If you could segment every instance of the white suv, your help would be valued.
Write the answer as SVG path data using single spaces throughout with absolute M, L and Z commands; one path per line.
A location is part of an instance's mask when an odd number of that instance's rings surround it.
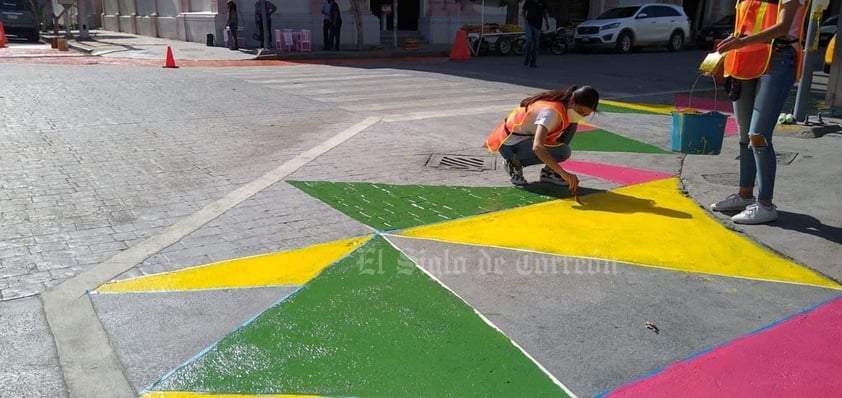
M 616 48 L 618 52 L 625 53 L 644 46 L 665 45 L 671 51 L 678 51 L 684 46 L 685 40 L 690 34 L 690 23 L 688 17 L 680 6 L 668 4 L 643 4 L 645 5 L 614 8 L 606 11 L 594 19 L 584 21 L 576 27 L 574 35 L 576 49 L 603 48 Z

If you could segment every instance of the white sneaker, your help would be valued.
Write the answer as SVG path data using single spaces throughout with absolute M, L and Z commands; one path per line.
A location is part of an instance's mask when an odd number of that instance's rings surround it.
M 567 186 L 568 184 L 564 179 L 550 169 L 546 167 L 541 169 L 539 181 L 543 182 L 563 186 Z
M 747 208 L 746 207 L 755 203 L 755 197 L 747 198 L 743 198 L 736 194 L 731 194 L 725 199 L 717 202 L 711 205 L 710 207 L 712 211 L 741 211 Z
M 511 178 L 510 180 L 513 185 L 518 186 L 524 186 L 528 184 L 528 182 L 523 175 L 523 170 L 522 166 L 515 166 L 510 160 L 505 160 L 504 167 L 505 171 L 509 174 Z
M 748 206 L 740 213 L 731 218 L 733 222 L 740 224 L 760 224 L 775 221 L 778 217 L 775 204 L 768 207 L 756 203 Z

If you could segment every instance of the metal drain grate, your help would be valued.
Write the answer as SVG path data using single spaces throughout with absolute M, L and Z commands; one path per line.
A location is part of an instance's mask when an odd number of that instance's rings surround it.
M 491 170 L 495 169 L 494 157 L 485 157 L 469 156 L 449 154 L 432 154 L 427 162 L 427 166 L 437 168 L 458 169 L 456 170 L 478 171 Z

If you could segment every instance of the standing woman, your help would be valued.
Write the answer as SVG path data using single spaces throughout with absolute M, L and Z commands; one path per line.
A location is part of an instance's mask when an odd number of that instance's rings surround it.
M 238 19 L 238 15 L 236 3 L 232 0 L 227 0 L 228 11 L 227 16 L 226 25 L 229 29 L 229 38 L 233 46 L 228 48 L 234 50 L 238 50 Z
M 803 38 L 803 25 L 805 13 L 805 0 L 740 0 L 737 4 L 735 34 L 719 43 L 716 50 L 725 54 L 725 75 L 731 78 L 730 95 L 740 135 L 739 191 L 710 206 L 713 211 L 741 211 L 731 218 L 735 223 L 748 224 L 758 224 L 774 221 L 778 217 L 776 207 L 772 202 L 776 172 L 776 158 L 771 136 L 788 94 L 801 72 L 801 55 L 800 42 Z M 758 186 L 758 193 L 756 201 L 753 192 L 756 181 Z
M 559 164 L 571 156 L 569 145 L 574 135 L 579 121 L 596 111 L 599 100 L 599 93 L 591 86 L 573 86 L 566 89 L 559 89 L 542 92 L 525 99 L 492 131 L 486 141 L 486 147 L 493 152 L 499 152 L 505 160 L 505 168 L 511 179 L 511 183 L 517 186 L 522 186 L 528 183 L 523 174 L 523 167 L 543 163 L 543 167 L 540 174 L 540 181 L 560 185 L 568 185 L 571 192 L 575 194 L 579 181 L 577 176 L 564 170 Z

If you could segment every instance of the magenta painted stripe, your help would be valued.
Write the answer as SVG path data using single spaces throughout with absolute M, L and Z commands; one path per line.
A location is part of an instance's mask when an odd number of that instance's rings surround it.
M 580 173 L 610 181 L 623 185 L 630 185 L 673 177 L 674 174 L 646 170 L 620 166 L 589 162 L 569 160 L 559 164 L 565 169 L 573 172 Z
M 584 132 L 589 131 L 598 130 L 598 128 L 594 126 L 583 124 L 579 123 L 577 127 L 577 132 Z
M 702 110 L 716 110 L 725 113 L 732 113 L 733 111 L 732 104 L 727 97 L 723 95 L 718 97 L 717 99 L 695 96 L 691 98 L 689 95 L 677 94 L 675 97 L 675 104 L 677 108 L 686 108 L 690 107 Z
M 812 310 L 798 315 L 689 359 L 675 364 L 652 376 L 621 387 L 604 397 L 719 397 L 724 396 L 747 397 L 824 397 L 839 396 L 842 391 L 842 327 L 842 296 Z
M 726 120 L 725 132 L 724 135 L 727 136 L 734 135 L 738 134 L 738 126 L 733 116 L 729 116 Z
M 688 95 L 675 95 L 675 101 L 676 109 L 681 110 L 690 108 L 692 104 L 692 108 L 701 111 L 709 111 L 716 110 L 720 112 L 731 114 L 733 110 L 731 102 L 726 99 L 720 99 L 716 100 L 709 98 L 690 98 Z M 724 136 L 736 135 L 738 132 L 738 128 L 735 120 L 732 116 L 728 116 Z

